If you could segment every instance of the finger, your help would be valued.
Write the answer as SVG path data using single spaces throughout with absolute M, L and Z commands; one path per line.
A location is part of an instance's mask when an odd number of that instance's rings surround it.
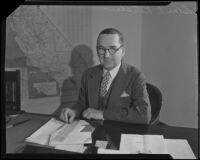
M 86 118 L 86 115 L 89 113 L 86 111 L 85 110 L 82 114 L 83 117 Z
M 87 119 L 91 119 L 92 117 L 91 118 L 91 113 L 89 113 L 87 117 Z
M 72 114 L 69 119 L 68 123 L 71 123 L 75 118 L 75 114 Z
M 68 123 L 70 122 L 68 120 L 70 115 L 69 114 L 70 110 L 67 108 L 66 107 L 64 114 L 64 121 Z
M 69 118 L 70 116 L 68 110 L 65 114 L 65 122 L 68 123 L 69 123 Z
M 86 120 L 87 119 L 90 119 L 91 118 L 90 114 L 91 116 L 90 112 L 87 112 L 85 115 Z
M 85 117 L 88 113 L 88 109 L 87 109 L 83 111 L 82 116 Z
M 64 119 L 64 109 L 63 109 L 60 114 L 60 117 L 59 117 L 62 121 L 66 121 Z
M 59 119 L 60 117 L 60 120 L 64 121 L 63 113 L 61 113 Z
M 67 109 L 65 109 L 63 113 L 63 119 L 66 123 L 67 117 Z
M 63 118 L 62 115 L 62 111 L 59 116 L 59 117 L 62 121 Z

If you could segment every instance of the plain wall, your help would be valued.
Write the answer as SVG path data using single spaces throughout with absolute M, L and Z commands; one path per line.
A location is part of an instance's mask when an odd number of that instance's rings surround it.
M 93 43 L 92 47 L 94 51 L 96 57 L 95 62 L 98 63 L 98 58 L 96 55 L 96 42 L 98 35 L 100 31 L 108 27 L 110 27 L 118 29 L 124 35 L 124 39 L 126 47 L 126 53 L 124 58 L 126 62 L 135 66 L 139 68 L 141 68 L 141 28 L 142 30 L 141 23 L 141 14 L 134 14 L 126 12 L 117 11 L 117 7 L 100 6 L 96 6 L 92 8 L 92 35 Z
M 198 128 L 198 97 L 197 84 L 198 80 L 197 73 L 197 16 L 194 14 L 160 14 L 143 14 L 142 19 L 142 45 L 141 52 L 142 60 L 141 62 L 142 70 L 151 82 L 155 83 L 161 90 L 163 97 L 163 103 L 160 115 L 160 120 L 170 125 L 176 126 L 191 127 Z

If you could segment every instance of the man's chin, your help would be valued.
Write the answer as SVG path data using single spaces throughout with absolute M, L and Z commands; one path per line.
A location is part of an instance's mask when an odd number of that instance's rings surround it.
M 103 65 L 104 68 L 108 70 L 110 70 L 114 68 L 112 65 Z

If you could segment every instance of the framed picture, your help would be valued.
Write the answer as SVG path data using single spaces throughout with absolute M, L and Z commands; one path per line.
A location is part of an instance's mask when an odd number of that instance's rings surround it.
M 16 70 L 10 71 L 12 70 L 6 70 L 5 73 L 5 102 L 6 112 L 13 111 L 21 111 L 20 106 L 20 100 L 21 102 L 20 97 L 20 70 Z

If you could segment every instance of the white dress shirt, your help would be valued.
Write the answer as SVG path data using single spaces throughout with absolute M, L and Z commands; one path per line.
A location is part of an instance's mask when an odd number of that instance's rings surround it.
M 110 87 L 110 86 L 112 83 L 118 72 L 121 65 L 121 61 L 120 64 L 108 72 L 110 72 L 110 75 L 109 80 L 106 90 L 108 91 Z M 106 73 L 107 72 L 109 71 L 104 68 L 103 71 L 103 77 Z

